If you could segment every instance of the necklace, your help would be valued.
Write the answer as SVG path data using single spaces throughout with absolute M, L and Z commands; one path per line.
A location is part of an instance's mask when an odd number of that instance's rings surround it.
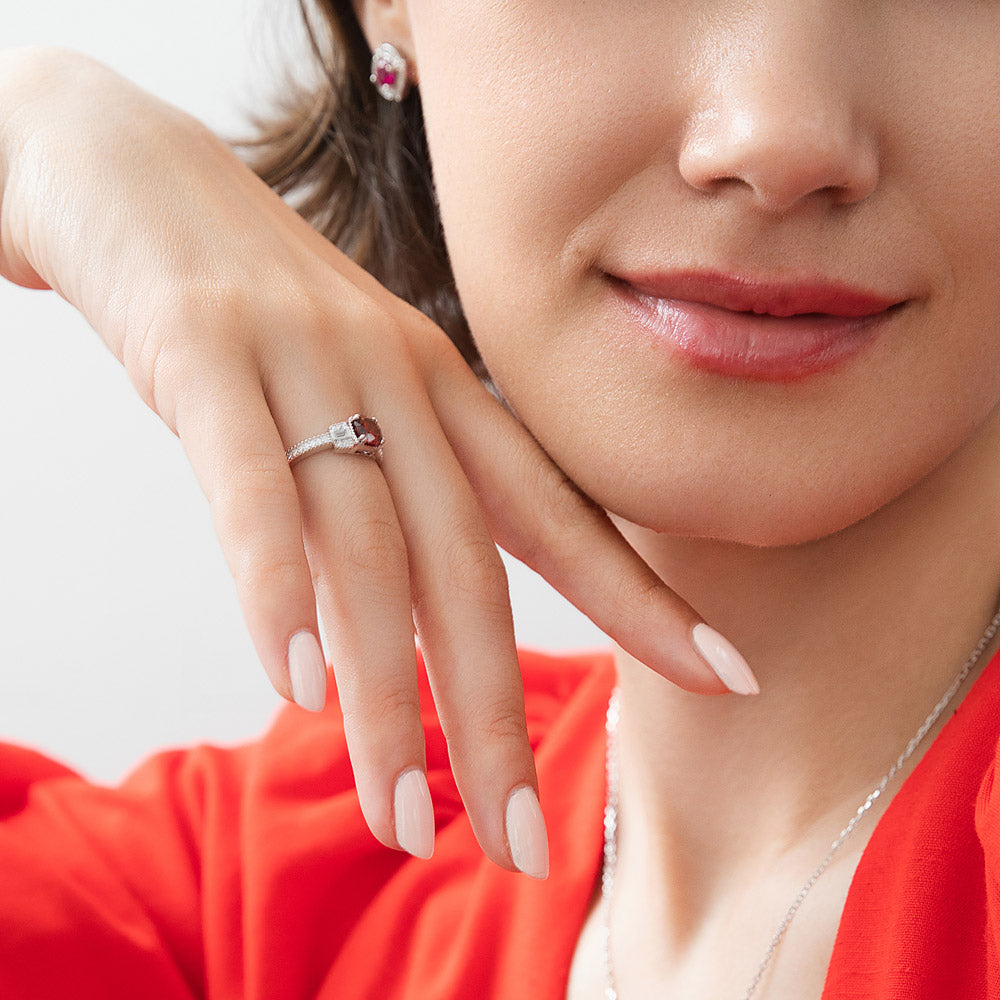
M 838 851 L 897 773 L 914 752 L 954 697 L 987 646 L 1000 628 L 1000 611 L 998 611 L 960 672 L 894 763 L 865 800 L 833 843 L 826 855 L 802 886 L 786 912 L 768 946 L 760 963 L 741 1000 L 749 1000 L 756 991 L 791 922 L 808 893 L 833 860 Z M 607 783 L 607 801 L 604 814 L 604 849 L 602 873 L 602 924 L 603 960 L 605 975 L 604 1000 L 617 1000 L 610 950 L 610 908 L 617 863 L 617 819 L 619 790 L 618 781 L 617 734 L 620 688 L 616 684 L 610 697 L 606 717 L 607 747 L 606 761 Z

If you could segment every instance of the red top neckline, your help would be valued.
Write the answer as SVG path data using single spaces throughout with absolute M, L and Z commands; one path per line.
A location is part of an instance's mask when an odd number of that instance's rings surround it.
M 981 814 L 998 811 L 987 809 L 1000 723 L 1000 652 L 989 661 L 897 791 L 872 832 L 852 880 L 832 954 L 822 1000 L 910 997 L 895 985 L 912 965 L 948 970 L 967 950 L 968 940 L 941 955 L 929 941 L 926 924 L 947 920 L 937 904 L 940 896 L 951 894 L 953 903 L 968 896 L 963 918 L 946 939 L 967 937 L 970 917 L 979 922 L 973 945 L 982 949 L 982 849 L 975 830 L 977 797 Z M 541 802 L 547 818 L 550 843 L 550 879 L 543 884 L 503 871 L 483 858 L 476 876 L 476 897 L 487 905 L 506 895 L 503 951 L 537 958 L 536 968 L 510 966 L 499 972 L 494 996 L 515 997 L 518 986 L 535 996 L 562 1000 L 567 993 L 569 969 L 603 863 L 603 813 L 606 797 L 604 713 L 617 677 L 610 649 L 573 654 L 591 667 L 536 754 Z M 949 888 L 937 867 L 942 853 L 962 855 L 979 873 Z M 970 1000 L 981 995 L 972 985 L 957 993 L 953 981 L 941 998 Z M 581 731 L 600 735 L 581 743 Z M 909 940 L 913 953 L 897 951 Z

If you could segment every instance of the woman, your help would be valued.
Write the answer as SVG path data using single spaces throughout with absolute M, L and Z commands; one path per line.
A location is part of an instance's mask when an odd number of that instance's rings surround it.
M 310 710 L 323 708 L 328 678 L 316 640 L 315 596 L 330 638 L 338 701 L 313 717 L 291 707 L 257 747 L 158 756 L 115 792 L 91 788 L 50 764 L 8 748 L 2 850 L 10 876 L 0 980 L 4 995 L 56 996 L 71 969 L 76 995 L 165 996 L 1000 997 L 996 883 L 1000 822 L 991 794 L 1000 692 L 996 648 L 1000 423 L 993 245 L 1000 214 L 995 4 L 704 3 L 682 5 L 363 0 L 320 6 L 336 44 L 328 87 L 264 139 L 255 167 L 279 191 L 300 184 L 304 213 L 370 270 L 365 272 L 309 227 L 200 126 L 87 60 L 48 50 L 8 53 L 0 67 L 4 177 L 0 273 L 22 285 L 54 287 L 89 317 L 148 403 L 181 438 L 210 503 L 260 658 L 277 690 Z M 615 639 L 613 657 L 558 659 L 515 653 L 503 575 L 491 538 L 544 574 Z M 366 457 L 294 454 L 334 421 Z M 611 711 L 608 839 L 602 834 L 605 711 L 617 683 Z M 442 329 L 448 330 L 500 399 L 483 389 Z M 128 212 L 106 220 L 107 190 Z

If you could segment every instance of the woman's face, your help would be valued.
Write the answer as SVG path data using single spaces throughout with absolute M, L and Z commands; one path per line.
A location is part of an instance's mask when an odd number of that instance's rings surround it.
M 659 531 L 771 545 L 815 539 L 857 521 L 917 482 L 977 431 L 991 427 L 1000 393 L 1000 111 L 1000 3 L 993 0 L 695 0 L 409 0 L 407 13 L 448 247 L 466 316 L 488 367 L 513 409 L 559 466 L 596 502 L 626 519 Z M 678 272 L 695 270 L 776 283 L 836 281 L 901 302 L 875 322 L 805 318 L 791 334 L 788 319 L 736 317 L 735 333 L 716 333 L 720 313 L 668 301 L 693 292 L 668 285 Z M 682 309 L 674 334 L 626 306 L 643 285 L 647 314 Z M 817 349 L 801 363 L 793 339 L 800 335 Z

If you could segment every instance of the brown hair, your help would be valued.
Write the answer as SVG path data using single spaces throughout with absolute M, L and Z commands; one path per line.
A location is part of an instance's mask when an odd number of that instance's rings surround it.
M 382 100 L 369 80 L 371 53 L 349 0 L 297 0 L 318 74 L 314 86 L 289 81 L 271 116 L 251 115 L 255 136 L 228 140 L 254 172 L 281 196 L 292 195 L 289 200 L 308 222 L 395 294 L 431 317 L 450 337 L 477 375 L 488 383 L 488 376 L 474 345 L 459 300 L 447 252 L 436 197 L 419 93 L 413 87 L 401 103 Z M 318 20 L 311 15 L 309 6 L 318 10 Z

